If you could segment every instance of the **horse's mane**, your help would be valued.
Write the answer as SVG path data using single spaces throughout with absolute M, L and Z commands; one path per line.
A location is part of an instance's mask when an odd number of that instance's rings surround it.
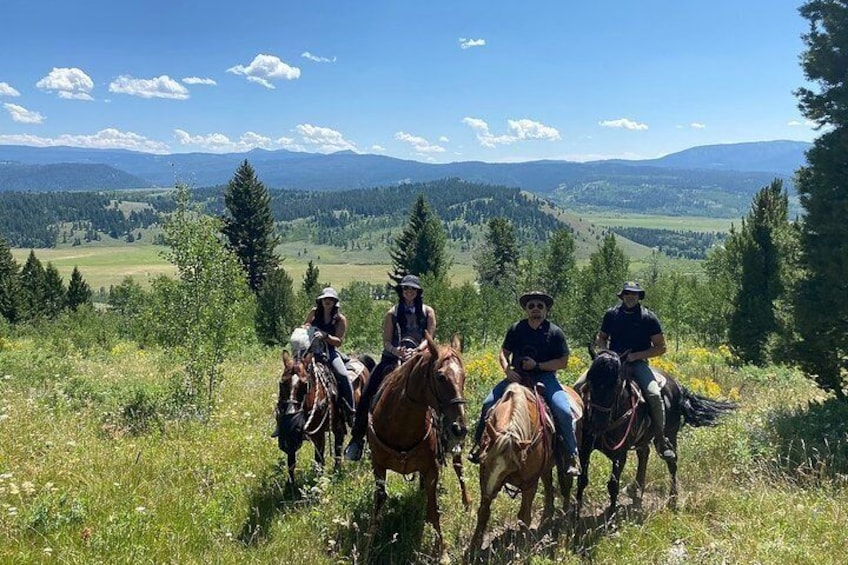
M 426 373 L 427 368 L 431 360 L 431 353 L 428 348 L 423 351 L 416 354 L 412 361 L 403 363 L 400 367 L 388 374 L 381 387 L 385 390 L 388 390 L 416 373 Z M 461 356 L 455 353 L 451 347 L 437 345 L 438 352 L 438 356 L 434 363 L 437 365 L 446 358 L 453 355 L 463 368 Z
M 621 367 L 621 362 L 620 358 L 614 351 L 604 349 L 598 352 L 591 364 L 587 372 L 587 381 L 591 384 L 605 385 L 609 386 L 617 381 Z
M 515 449 L 519 441 L 532 441 L 536 433 L 527 404 L 534 401 L 531 390 L 517 383 L 511 383 L 507 388 L 502 398 L 493 410 L 508 402 L 512 405 L 505 427 L 500 431 L 495 427 L 496 423 L 486 428 L 495 432 L 495 436 L 492 442 L 480 456 L 481 462 L 490 457 L 504 458 L 517 465 L 519 461 L 520 449 Z

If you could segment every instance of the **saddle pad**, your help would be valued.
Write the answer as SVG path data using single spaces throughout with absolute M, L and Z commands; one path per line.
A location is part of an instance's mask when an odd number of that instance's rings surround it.
M 356 380 L 360 378 L 363 373 L 365 369 L 365 365 L 360 361 L 356 359 L 350 359 L 346 360 L 345 367 L 347 371 L 347 375 L 349 380 L 352 384 L 356 382 Z

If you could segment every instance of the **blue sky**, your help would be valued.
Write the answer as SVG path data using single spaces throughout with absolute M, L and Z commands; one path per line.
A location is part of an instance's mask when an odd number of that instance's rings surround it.
M 792 91 L 805 83 L 798 60 L 807 23 L 796 13 L 800 0 L 573 0 L 510 2 L 446 1 L 205 1 L 3 0 L 0 40 L 0 144 L 59 145 L 131 149 L 157 153 L 246 151 L 256 147 L 313 152 L 349 150 L 431 162 L 478 160 L 496 162 L 547 159 L 652 158 L 699 145 L 780 139 L 811 140 L 817 135 L 800 114 Z

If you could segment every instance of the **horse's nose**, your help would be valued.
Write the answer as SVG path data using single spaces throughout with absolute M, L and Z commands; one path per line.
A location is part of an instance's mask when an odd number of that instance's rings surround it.
M 451 431 L 454 436 L 458 438 L 464 438 L 467 434 L 467 427 L 457 422 L 454 422 L 451 427 Z

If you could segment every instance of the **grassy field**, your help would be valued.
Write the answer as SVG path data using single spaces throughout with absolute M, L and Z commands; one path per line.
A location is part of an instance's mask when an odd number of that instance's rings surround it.
M 320 474 L 311 467 L 309 444 L 300 451 L 296 487 L 285 486 L 285 469 L 270 433 L 280 352 L 249 347 L 227 362 L 215 412 L 207 421 L 160 418 L 168 379 L 179 371 L 166 351 L 139 349 L 132 343 L 113 341 L 100 348 L 78 350 L 64 342 L 21 337 L 0 341 L 0 563 L 363 563 L 364 531 L 368 525 L 373 484 L 368 459 Z M 777 369 L 733 371 L 716 355 L 702 349 L 686 349 L 662 359 L 663 365 L 696 392 L 738 398 L 742 409 L 717 428 L 683 430 L 680 448 L 680 504 L 676 511 L 666 507 L 667 472 L 652 455 L 645 501 L 638 507 L 624 494 L 622 511 L 609 523 L 603 520 L 609 464 L 598 453 L 593 457 L 586 506 L 578 522 L 561 516 L 528 532 L 516 529 L 518 502 L 502 494 L 495 503 L 483 558 L 490 563 L 698 563 L 827 564 L 844 562 L 844 532 L 848 530 L 846 410 L 823 400 L 817 389 L 791 371 Z M 375 542 L 374 563 L 433 563 L 435 535 L 423 521 L 423 502 L 415 482 L 390 473 L 386 515 Z M 440 495 L 443 527 L 451 558 L 459 563 L 475 525 L 475 514 L 461 511 L 456 478 L 447 468 L 442 475 Z M 466 352 L 468 411 L 473 419 L 488 388 L 499 378 L 494 351 Z M 587 362 L 575 357 L 561 379 L 570 383 Z M 477 468 L 469 465 L 466 470 L 477 507 Z M 635 466 L 631 460 L 623 478 L 632 481 Z
M 626 214 L 605 214 L 589 212 L 579 214 L 580 218 L 597 226 L 610 227 L 635 227 L 674 230 L 683 230 L 705 232 L 728 232 L 732 224 L 739 227 L 742 219 L 730 219 L 701 217 L 692 217 Z

